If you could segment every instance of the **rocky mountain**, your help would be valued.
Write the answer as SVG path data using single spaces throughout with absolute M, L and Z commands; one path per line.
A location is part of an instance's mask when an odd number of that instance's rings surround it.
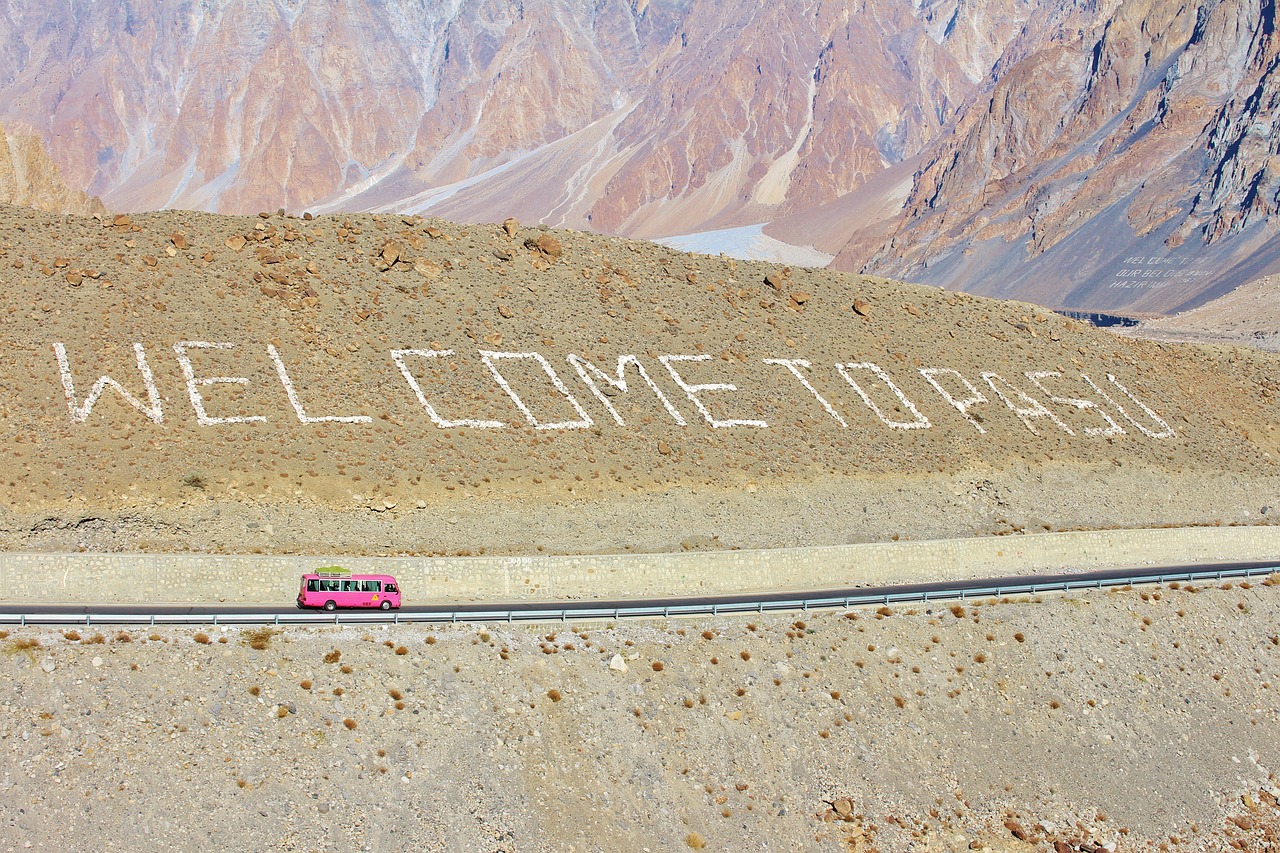
M 838 267 L 1090 310 L 1163 312 L 1193 305 L 1280 265 L 1280 249 L 1269 222 L 1280 188 L 1275 135 L 1275 0 L 946 0 L 827 2 L 800 0 L 741 7 L 701 0 L 603 0 L 589 7 L 565 0 L 423 2 L 419 0 L 298 0 L 91 4 L 63 1 L 0 8 L 0 121 L 35 129 L 71 186 L 100 197 L 114 210 L 181 208 L 238 213 L 275 210 L 406 212 L 470 221 L 500 221 L 508 215 L 558 226 L 649 238 L 681 236 L 684 246 L 719 245 L 706 231 L 764 224 L 764 236 L 835 256 Z
M 76 213 L 84 215 L 107 212 L 100 200 L 68 186 L 63 180 L 57 165 L 51 158 L 39 136 L 29 133 L 13 133 L 0 127 L 0 203 L 22 205 L 52 212 Z

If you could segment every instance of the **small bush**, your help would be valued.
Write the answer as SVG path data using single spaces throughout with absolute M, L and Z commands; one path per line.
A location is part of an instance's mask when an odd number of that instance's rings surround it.
M 323 659 L 325 663 L 331 664 L 336 663 L 340 660 L 341 656 L 340 650 L 334 649 L 325 655 Z
M 751 658 L 751 653 L 745 649 L 740 652 L 740 656 L 743 661 L 749 661 Z
M 395 654 L 402 656 L 408 654 L 408 647 L 401 645 L 395 648 Z
M 70 641 L 76 641 L 80 640 L 80 635 L 77 631 L 73 630 L 68 630 L 63 633 L 64 638 Z
M 310 691 L 312 688 L 312 681 L 308 679 L 305 679 L 300 682 L 300 687 L 304 690 Z
M 344 674 L 350 674 L 354 669 L 349 665 L 344 664 L 340 668 L 340 672 Z
M 270 627 L 265 626 L 244 632 L 243 639 L 250 648 L 257 650 L 264 650 L 268 648 L 273 637 L 280 632 Z
M 252 696 L 256 697 L 260 695 L 261 691 L 260 687 L 256 685 L 248 687 L 248 693 Z
M 549 690 L 548 689 L 547 694 L 548 698 L 553 702 L 557 702 L 561 701 L 562 695 L 558 689 L 553 688 Z
M 394 700 L 398 701 L 403 698 L 403 694 L 397 689 L 392 688 L 388 692 L 389 696 Z
M 349 730 L 354 730 L 357 728 L 357 724 L 355 720 L 349 717 L 343 720 L 343 725 Z
M 207 634 L 201 632 L 196 634 L 193 638 L 196 643 L 206 645 L 211 643 L 211 640 Z
M 662 661 L 653 661 L 651 665 L 652 670 L 656 672 L 660 672 L 664 670 L 664 665 Z

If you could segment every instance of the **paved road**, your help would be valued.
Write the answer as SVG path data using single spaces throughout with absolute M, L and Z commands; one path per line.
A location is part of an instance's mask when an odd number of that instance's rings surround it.
M 973 590 L 989 596 L 994 588 L 1059 587 L 1068 580 L 1076 587 L 1133 582 L 1157 582 L 1163 577 L 1196 573 L 1203 575 L 1280 572 L 1275 560 L 1157 567 L 1128 567 L 1091 572 L 985 578 L 962 581 L 798 591 L 711 597 L 681 597 L 640 599 L 491 602 L 407 606 L 390 613 L 368 610 L 339 612 L 342 619 L 357 614 L 370 621 L 439 617 L 466 621 L 469 617 L 491 621 L 552 616 L 560 612 L 589 610 L 607 616 L 614 611 L 626 611 L 626 616 L 668 612 L 678 616 L 682 610 L 705 612 L 717 606 L 728 612 L 775 609 L 781 603 L 834 601 L 845 599 L 897 601 L 958 598 Z M 33 623 L 65 617 L 90 617 L 104 623 L 121 616 L 129 621 L 154 616 L 166 621 L 189 617 L 191 621 L 206 621 L 230 615 L 253 617 L 253 621 L 271 621 L 276 615 L 294 621 L 300 612 L 292 603 L 273 606 L 235 604 L 199 605 L 39 604 L 0 602 L 0 617 L 26 616 Z M 315 613 L 325 621 L 333 621 L 333 614 Z

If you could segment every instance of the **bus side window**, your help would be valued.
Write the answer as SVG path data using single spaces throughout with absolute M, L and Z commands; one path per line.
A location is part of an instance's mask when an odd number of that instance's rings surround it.
M 384 592 L 389 593 L 394 593 L 398 592 L 397 584 L 393 583 L 387 583 L 384 588 Z
M 312 578 L 307 580 L 306 588 L 308 592 L 315 592 L 319 591 L 318 586 L 318 579 Z
M 362 592 L 379 592 L 381 588 L 381 582 L 376 580 L 365 580 L 361 582 L 362 584 Z
M 358 582 L 348 580 L 344 580 L 342 583 L 342 591 L 347 592 L 358 591 Z
M 339 582 L 335 580 L 321 580 L 321 587 L 322 591 L 331 592 L 339 591 Z

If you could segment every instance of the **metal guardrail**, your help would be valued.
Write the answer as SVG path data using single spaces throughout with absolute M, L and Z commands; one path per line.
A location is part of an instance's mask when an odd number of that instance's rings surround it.
M 884 591 L 868 594 L 788 598 L 734 598 L 695 603 L 652 605 L 526 609 L 437 609 L 410 612 L 358 611 L 318 611 L 274 613 L 150 614 L 94 613 L 0 613 L 0 625 L 133 625 L 146 626 L 196 624 L 201 625 L 251 625 L 332 624 L 337 625 L 423 623 L 525 623 L 658 618 L 662 619 L 756 613 L 843 609 L 861 606 L 949 601 L 1062 592 L 1120 586 L 1251 578 L 1280 572 L 1280 565 L 1192 571 L 1142 573 L 1103 579 L 1083 579 L 1065 575 L 1059 580 L 977 587 L 959 586 L 925 590 Z

